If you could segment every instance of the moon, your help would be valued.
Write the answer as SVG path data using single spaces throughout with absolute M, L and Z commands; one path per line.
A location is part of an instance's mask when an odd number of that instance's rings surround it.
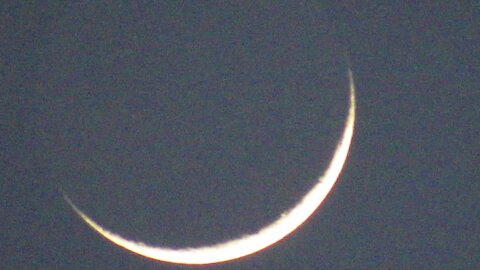
M 341 172 L 347 157 L 353 134 L 355 118 L 355 89 L 352 71 L 348 68 L 348 75 L 350 92 L 349 97 L 349 109 L 345 123 L 343 134 L 338 143 L 332 159 L 327 169 L 314 185 L 295 206 L 282 214 L 279 219 L 261 229 L 257 232 L 213 245 L 175 249 L 163 246 L 153 246 L 140 242 L 133 241 L 112 232 L 101 226 L 77 207 L 67 195 L 63 194 L 65 200 L 80 217 L 85 222 L 95 231 L 105 238 L 119 246 L 138 254 L 153 259 L 166 262 L 191 265 L 219 263 L 243 257 L 260 251 L 276 243 L 294 231 L 311 216 L 324 200 L 334 185 Z

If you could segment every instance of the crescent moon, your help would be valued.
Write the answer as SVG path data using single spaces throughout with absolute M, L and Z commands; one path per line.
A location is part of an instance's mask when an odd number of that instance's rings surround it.
M 259 230 L 258 232 L 209 246 L 175 249 L 158 246 L 151 246 L 141 242 L 136 242 L 114 233 L 101 226 L 79 209 L 65 193 L 63 194 L 66 201 L 81 218 L 85 222 L 94 230 L 102 236 L 121 247 L 143 256 L 156 260 L 173 263 L 194 265 L 201 264 L 210 264 L 228 261 L 249 255 L 262 250 L 281 240 L 295 230 L 309 218 L 324 200 L 329 192 L 333 187 L 345 163 L 353 135 L 355 116 L 355 87 L 352 72 L 349 68 L 348 73 L 350 91 L 349 100 L 350 106 L 345 123 L 343 135 L 338 143 L 332 159 L 327 169 L 310 191 L 306 193 L 299 203 L 281 215 L 279 219 Z

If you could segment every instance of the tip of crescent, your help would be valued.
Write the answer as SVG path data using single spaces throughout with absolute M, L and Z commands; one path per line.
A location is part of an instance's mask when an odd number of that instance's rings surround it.
M 350 92 L 350 105 L 351 103 L 350 109 L 354 111 L 355 109 L 355 84 L 353 74 L 352 68 L 348 67 L 348 76 Z

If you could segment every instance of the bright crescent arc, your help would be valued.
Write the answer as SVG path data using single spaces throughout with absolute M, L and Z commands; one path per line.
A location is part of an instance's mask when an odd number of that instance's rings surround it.
M 350 106 L 346 120 L 343 135 L 337 146 L 333 157 L 327 169 L 314 186 L 301 200 L 298 204 L 286 212 L 277 220 L 255 233 L 243 236 L 239 238 L 208 246 L 189 248 L 174 249 L 166 247 L 162 247 L 150 246 L 146 244 L 129 240 L 102 227 L 94 221 L 83 212 L 64 194 L 64 198 L 77 214 L 93 229 L 107 239 L 124 248 L 140 255 L 157 260 L 174 263 L 183 264 L 209 264 L 227 261 L 235 259 L 255 253 L 279 241 L 292 232 L 308 219 L 320 205 L 334 185 L 345 163 L 352 139 L 355 119 L 355 87 L 352 72 L 349 68 L 348 73 L 350 93 Z

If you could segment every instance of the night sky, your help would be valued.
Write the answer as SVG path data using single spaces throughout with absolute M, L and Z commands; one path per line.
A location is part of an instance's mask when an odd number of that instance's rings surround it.
M 269 4 L 239 1 L 227 4 L 214 1 L 98 4 L 96 0 L 67 4 L 18 4 L 14 1 L 0 5 L 0 219 L 0 269 L 438 269 L 480 269 L 480 30 L 480 5 L 474 1 L 446 1 L 442 4 L 364 4 L 356 1 L 318 2 L 277 1 Z M 348 66 L 353 70 L 357 89 L 357 118 L 350 154 L 335 187 L 318 210 L 298 230 L 271 247 L 253 255 L 225 263 L 195 267 L 159 262 L 128 252 L 103 239 L 79 219 L 63 199 L 60 190 L 64 190 L 81 209 L 104 226 L 131 239 L 163 246 L 182 247 L 212 244 L 254 232 L 273 221 L 302 198 L 326 168 L 341 135 L 348 108 Z

